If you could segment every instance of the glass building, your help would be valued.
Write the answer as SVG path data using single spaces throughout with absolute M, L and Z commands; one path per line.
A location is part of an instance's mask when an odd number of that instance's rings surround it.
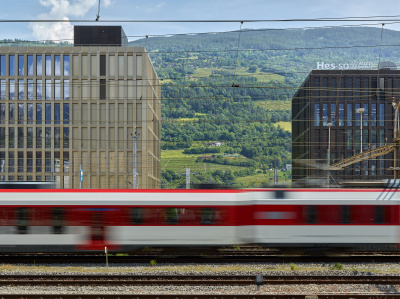
M 363 151 L 376 148 L 392 142 L 393 130 L 394 110 L 392 106 L 392 95 L 399 99 L 400 83 L 400 71 L 392 69 L 382 69 L 378 70 L 313 70 L 306 79 L 296 93 L 292 100 L 292 144 L 293 180 L 326 178 L 326 171 L 308 165 L 315 163 L 320 164 L 328 164 L 327 155 L 329 143 L 329 125 L 331 132 L 331 139 L 330 143 L 331 151 L 329 164 L 331 165 L 343 159 L 361 153 L 361 146 Z M 393 166 L 393 152 L 383 156 L 353 164 L 342 170 L 329 171 L 335 181 L 360 180 L 376 180 L 393 178 L 393 171 L 389 168 Z M 300 160 L 311 160 L 306 163 L 299 163 Z
M 0 47 L 0 181 L 55 181 L 58 188 L 132 188 L 133 142 L 132 133 L 136 132 L 138 136 L 136 143 L 136 180 L 138 188 L 160 188 L 160 146 L 161 90 L 159 81 L 147 52 L 144 48 L 115 45 L 92 44 L 87 40 L 84 45 L 65 47 Z M 88 28 L 93 26 L 77 26 Z M 81 168 L 83 175 L 81 181 Z

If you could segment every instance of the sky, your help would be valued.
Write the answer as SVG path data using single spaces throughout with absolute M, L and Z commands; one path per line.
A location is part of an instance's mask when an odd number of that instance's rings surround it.
M 100 14 L 99 22 L 87 23 L 58 23 L 0 22 L 0 39 L 47 40 L 73 40 L 73 25 L 122 25 L 130 41 L 142 36 L 190 33 L 219 32 L 239 30 L 241 22 L 223 23 L 124 23 L 120 22 L 110 23 L 101 22 L 106 20 L 252 20 L 303 19 L 356 17 L 389 16 L 399 15 L 398 19 L 399 23 L 385 22 L 385 29 L 400 30 L 400 1 L 396 0 L 328 0 L 195 0 L 100 0 Z M 0 0 L 2 3 L 0 13 L 0 21 L 7 20 L 95 20 L 98 10 L 99 0 Z M 356 25 L 369 23 L 364 21 L 351 22 L 276 22 L 244 23 L 242 28 L 293 28 L 316 27 L 351 24 Z M 376 26 L 383 21 L 373 21 Z

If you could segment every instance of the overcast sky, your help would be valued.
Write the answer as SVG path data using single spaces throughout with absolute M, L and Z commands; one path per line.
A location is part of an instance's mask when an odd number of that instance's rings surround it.
M 148 0 L 144 1 L 130 0 L 100 0 L 100 20 L 202 20 L 299 19 L 354 17 L 387 16 L 399 15 L 396 19 L 400 19 L 400 1 L 396 0 L 328 0 L 211 0 Z M 1 0 L 0 20 L 37 20 L 41 19 L 90 20 L 95 20 L 98 8 L 98 0 Z M 235 30 L 239 29 L 240 23 L 99 23 L 103 25 L 122 25 L 130 40 L 137 36 L 185 33 L 216 32 Z M 65 23 L 0 23 L 1 29 L 0 39 L 13 38 L 32 40 L 60 40 L 72 39 L 72 24 Z M 342 25 L 347 23 L 337 22 L 265 22 L 261 23 L 244 23 L 243 28 L 292 28 L 335 25 Z M 385 21 L 387 29 L 400 30 L 400 24 L 391 24 Z M 361 21 L 346 24 L 367 24 Z

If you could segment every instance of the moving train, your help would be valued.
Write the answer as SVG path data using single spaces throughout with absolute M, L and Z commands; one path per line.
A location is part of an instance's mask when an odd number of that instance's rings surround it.
M 243 190 L 116 190 L 2 189 L 0 193 L 0 252 L 60 252 L 90 250 L 104 250 L 105 246 L 110 250 L 127 251 L 146 246 L 211 246 L 232 245 L 246 243 L 260 244 L 270 247 L 359 247 L 380 245 L 395 246 L 400 243 L 400 193 L 393 189 L 265 189 Z

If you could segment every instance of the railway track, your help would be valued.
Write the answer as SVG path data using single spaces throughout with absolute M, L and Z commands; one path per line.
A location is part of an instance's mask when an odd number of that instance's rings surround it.
M 12 285 L 15 286 L 63 286 L 67 285 L 80 286 L 131 285 L 132 286 L 169 285 L 254 285 L 255 276 L 243 275 L 196 275 L 192 276 L 184 275 L 74 275 L 64 276 L 42 275 L 10 275 L 6 277 L 0 277 L 0 286 Z M 364 284 L 387 285 L 400 285 L 400 276 L 263 276 L 263 285 L 290 285 L 313 284 Z

